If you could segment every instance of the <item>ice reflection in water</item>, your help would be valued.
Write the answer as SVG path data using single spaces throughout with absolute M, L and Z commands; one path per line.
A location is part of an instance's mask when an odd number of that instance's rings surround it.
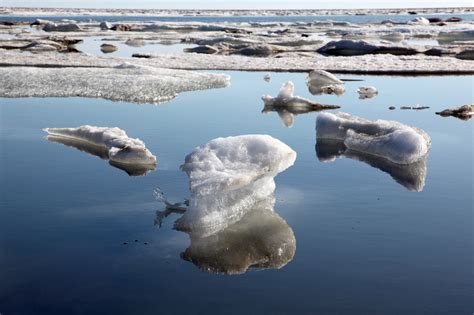
M 62 144 L 66 146 L 75 148 L 81 151 L 98 157 L 104 160 L 108 160 L 108 163 L 112 166 L 122 170 L 126 172 L 130 176 L 143 176 L 156 169 L 156 165 L 152 164 L 127 164 L 121 163 L 114 161 L 109 160 L 108 148 L 72 138 L 61 137 L 50 135 L 46 137 L 49 141 Z
M 316 104 L 313 106 L 300 107 L 298 106 L 276 106 L 265 104 L 261 112 L 266 114 L 272 112 L 277 112 L 281 120 L 284 125 L 289 128 L 293 127 L 295 119 L 294 115 L 295 116 L 312 112 L 316 112 L 329 109 L 336 109 L 340 106 L 330 105 L 326 105 Z
M 318 139 L 315 147 L 317 156 L 320 162 L 334 162 L 338 157 L 344 157 L 363 162 L 388 174 L 397 182 L 408 189 L 409 191 L 420 192 L 424 189 L 426 175 L 427 173 L 426 156 L 416 162 L 409 164 L 396 164 L 384 158 L 352 150 L 346 148 L 343 141 L 323 139 Z

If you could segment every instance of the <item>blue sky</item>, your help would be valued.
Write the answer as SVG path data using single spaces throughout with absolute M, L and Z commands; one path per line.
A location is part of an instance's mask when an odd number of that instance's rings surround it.
M 0 0 L 0 6 L 48 7 L 72 7 L 95 8 L 155 8 L 159 9 L 174 8 L 221 9 L 279 9 L 295 9 L 304 8 L 308 9 L 347 8 L 379 8 L 422 7 L 440 7 L 473 6 L 473 0 L 387 0 L 383 1 L 379 0 L 328 0 L 324 1 L 312 0 L 247 0 L 224 1 L 212 0 L 115 0 L 20 0 Z

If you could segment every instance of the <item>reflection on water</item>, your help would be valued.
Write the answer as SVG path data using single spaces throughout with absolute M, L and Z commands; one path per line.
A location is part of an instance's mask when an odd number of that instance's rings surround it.
M 294 106 L 276 106 L 268 104 L 265 104 L 261 112 L 266 114 L 272 112 L 277 112 L 284 126 L 289 128 L 293 127 L 295 118 L 293 117 L 300 114 L 304 114 L 312 112 L 316 112 L 328 109 L 336 109 L 340 106 L 326 105 L 320 105 L 320 104 L 313 106 L 302 107 Z
M 269 197 L 252 206 L 251 210 L 244 215 L 242 219 L 216 234 L 207 237 L 196 234 L 190 234 L 191 245 L 180 255 L 184 260 L 189 261 L 196 265 L 200 270 L 211 273 L 232 275 L 245 273 L 249 269 L 279 269 L 283 267 L 293 259 L 296 248 L 296 241 L 293 231 L 289 226 L 273 209 L 275 201 L 274 197 Z
M 143 176 L 156 169 L 156 165 L 150 164 L 127 164 L 121 163 L 114 161 L 109 160 L 108 150 L 106 147 L 95 145 L 91 143 L 79 140 L 73 138 L 59 137 L 51 135 L 47 136 L 47 138 L 49 141 L 62 144 L 66 146 L 75 148 L 81 151 L 98 157 L 104 160 L 108 160 L 109 165 L 122 170 L 126 172 L 130 176 Z
M 409 164 L 397 164 L 383 158 L 348 149 L 345 146 L 343 141 L 322 139 L 318 139 L 315 147 L 317 156 L 320 161 L 325 163 L 334 161 L 338 158 L 343 156 L 355 160 L 363 162 L 388 174 L 397 182 L 408 189 L 409 191 L 420 192 L 423 190 L 427 173 L 426 156 L 416 162 Z

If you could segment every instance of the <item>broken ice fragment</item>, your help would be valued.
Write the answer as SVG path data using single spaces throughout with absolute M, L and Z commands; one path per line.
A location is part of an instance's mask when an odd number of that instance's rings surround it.
M 48 139 L 52 141 L 62 143 L 68 146 L 75 147 L 82 151 L 98 156 L 103 159 L 108 159 L 110 164 L 117 167 L 125 170 L 132 175 L 145 175 L 147 171 L 155 169 L 156 165 L 156 157 L 146 148 L 144 143 L 139 139 L 129 138 L 125 132 L 118 128 L 98 127 L 85 125 L 77 128 L 48 128 L 44 129 L 48 134 Z
M 357 91 L 359 94 L 359 99 L 369 99 L 375 97 L 378 93 L 377 89 L 374 87 L 371 86 L 367 87 L 359 87 Z
M 436 112 L 436 114 L 445 117 L 452 116 L 466 121 L 471 119 L 474 115 L 474 105 L 465 105 L 460 107 L 452 109 L 446 109 L 440 112 Z
M 326 71 L 322 70 L 314 70 L 309 73 L 307 80 L 307 85 L 310 93 L 314 95 L 329 94 L 329 95 L 334 94 L 338 96 L 342 95 L 345 91 L 344 82 L 340 80 L 332 74 Z
M 419 160 L 425 156 L 428 152 L 431 144 L 431 139 L 425 132 L 420 129 L 402 124 L 398 122 L 382 120 L 370 121 L 344 113 L 340 112 L 335 114 L 327 113 L 320 113 L 316 121 L 317 139 L 323 139 L 342 140 L 347 148 L 352 150 L 369 154 L 385 158 L 394 163 L 401 164 L 410 164 Z
M 293 95 L 294 91 L 294 86 L 293 82 L 289 81 L 283 84 L 277 97 L 273 97 L 269 95 L 262 96 L 265 106 L 280 107 L 288 107 L 305 109 L 310 110 L 315 110 L 332 109 L 339 108 L 338 106 L 326 105 L 322 105 L 301 97 Z
M 191 194 L 188 211 L 175 223 L 175 228 L 204 237 L 219 232 L 242 218 L 244 214 L 250 211 L 255 204 L 272 196 L 275 188 L 274 176 L 292 166 L 296 158 L 296 152 L 280 141 L 267 135 L 246 135 L 215 139 L 202 146 L 198 147 L 186 157 L 185 162 L 180 168 L 188 174 Z

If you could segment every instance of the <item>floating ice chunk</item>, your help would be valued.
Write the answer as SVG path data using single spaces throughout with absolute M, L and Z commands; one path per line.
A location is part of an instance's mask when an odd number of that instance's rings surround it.
M 287 83 L 283 84 L 277 97 L 273 97 L 269 95 L 262 96 L 265 106 L 278 107 L 289 107 L 316 110 L 331 109 L 338 108 L 340 107 L 328 105 L 322 105 L 301 97 L 293 95 L 294 91 L 294 86 L 293 82 L 289 81 Z
M 191 194 L 188 211 L 174 224 L 177 229 L 206 236 L 213 234 L 240 220 L 245 213 L 251 210 L 256 203 L 265 199 L 272 195 L 275 188 L 274 176 L 291 166 L 296 158 L 296 152 L 282 142 L 267 135 L 246 135 L 224 138 L 217 138 L 202 146 L 198 147 L 186 157 L 185 162 L 180 168 L 188 174 Z
M 378 93 L 377 89 L 374 87 L 371 86 L 367 87 L 359 87 L 357 91 L 359 94 L 359 99 L 369 99 L 375 97 Z
M 418 17 L 408 22 L 408 24 L 427 25 L 431 24 L 430 23 L 429 20 L 423 17 Z
M 113 67 L 102 68 L 80 67 L 48 68 L 36 67 L 0 67 L 0 97 L 68 97 L 72 96 L 87 97 L 98 97 L 115 101 L 124 101 L 138 103 L 151 103 L 155 104 L 172 100 L 179 92 L 227 87 L 230 78 L 226 75 L 201 73 L 192 71 L 163 69 L 126 63 Z
M 105 53 L 111 53 L 117 51 L 118 48 L 114 45 L 105 43 L 100 46 L 102 52 Z
M 200 270 L 210 273 L 231 275 L 242 274 L 249 269 L 280 269 L 293 259 L 296 248 L 296 241 L 293 231 L 288 225 L 273 209 L 275 200 L 272 196 L 257 203 L 237 222 L 229 226 L 225 229 L 213 235 L 205 237 L 194 234 L 190 234 L 191 244 L 181 255 L 183 259 L 194 263 Z
M 332 74 L 326 71 L 322 70 L 314 70 L 309 73 L 307 80 L 307 85 L 309 90 L 311 94 L 315 95 L 328 94 L 342 95 L 345 91 L 344 82 L 340 80 Z
M 266 74 L 264 77 L 264 81 L 269 82 L 271 81 L 271 75 L 270 74 Z
M 423 190 L 425 184 L 425 180 L 427 172 L 426 160 L 426 156 L 415 162 L 410 164 L 398 164 L 381 157 L 360 152 L 348 149 L 341 140 L 336 140 L 318 139 L 316 145 L 316 153 L 319 161 L 325 163 L 334 161 L 340 157 L 344 157 L 363 162 L 388 174 L 397 182 L 406 188 L 410 191 L 419 192 Z
M 452 109 L 446 109 L 440 112 L 436 112 L 436 114 L 445 117 L 452 116 L 466 121 L 471 119 L 474 115 L 474 105 L 465 105 L 460 107 Z
M 76 141 L 81 141 L 107 151 L 107 156 L 110 162 L 121 165 L 156 165 L 156 157 L 146 148 L 144 143 L 139 139 L 129 138 L 123 130 L 118 128 L 100 127 L 85 125 L 77 128 L 48 128 L 44 129 L 49 135 L 58 138 L 72 139 Z
M 385 158 L 394 163 L 401 164 L 409 164 L 418 161 L 428 153 L 431 143 L 430 137 L 423 131 L 417 128 L 408 126 L 395 121 L 388 121 L 382 120 L 370 121 L 344 113 L 321 113 L 318 117 L 316 123 L 317 139 L 325 139 L 342 140 L 347 148 L 353 150 Z

